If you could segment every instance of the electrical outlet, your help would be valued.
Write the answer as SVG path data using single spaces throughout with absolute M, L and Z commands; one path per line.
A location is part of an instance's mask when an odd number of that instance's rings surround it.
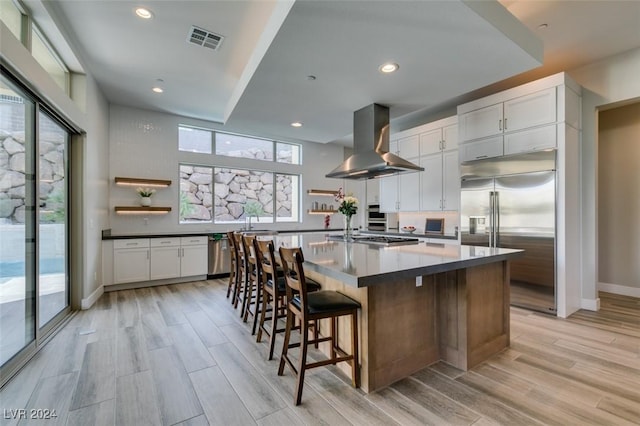
M 420 276 L 417 276 L 416 279 L 416 287 L 421 287 L 422 285 L 422 278 L 424 277 Z
M 143 218 L 143 222 L 145 226 L 148 226 L 148 218 Z

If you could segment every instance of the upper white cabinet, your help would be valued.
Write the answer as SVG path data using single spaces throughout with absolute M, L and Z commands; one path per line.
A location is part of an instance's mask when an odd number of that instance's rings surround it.
M 556 122 L 556 89 L 554 87 L 518 97 L 496 104 L 477 109 L 459 116 L 460 135 L 462 141 L 468 141 L 520 130 L 537 126 Z
M 580 90 L 575 84 L 567 79 L 564 72 L 535 81 L 458 106 L 459 129 L 460 133 L 459 160 L 462 162 L 558 147 L 560 131 L 557 124 L 564 122 L 576 128 L 580 128 L 579 117 Z
M 430 123 L 430 128 L 420 134 L 420 165 L 426 170 L 421 175 L 420 209 L 429 211 L 448 210 L 457 210 L 459 203 L 459 176 L 457 144 L 458 135 L 455 117 Z
M 422 172 L 400 174 L 379 179 L 380 191 L 379 190 L 380 210 L 384 212 L 409 212 L 425 210 L 457 210 L 459 194 L 458 148 L 457 117 L 454 116 L 408 130 L 395 135 L 394 139 L 390 143 L 390 150 L 403 158 L 418 164 L 426 170 Z
M 380 182 L 379 187 L 379 197 L 380 211 L 385 212 L 396 212 L 401 211 L 405 212 L 416 211 L 420 210 L 420 203 L 417 194 L 419 190 L 420 180 L 420 175 L 417 171 L 416 173 L 407 173 L 379 178 Z M 390 151 L 403 158 L 417 164 L 419 161 L 420 151 L 419 134 L 412 134 L 390 141 Z

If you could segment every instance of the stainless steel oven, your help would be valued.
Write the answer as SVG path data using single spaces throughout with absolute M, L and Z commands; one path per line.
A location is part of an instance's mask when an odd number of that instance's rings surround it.
M 381 212 L 379 204 L 369 204 L 367 210 L 367 230 L 372 231 L 387 231 L 396 227 L 397 229 L 397 215 Z

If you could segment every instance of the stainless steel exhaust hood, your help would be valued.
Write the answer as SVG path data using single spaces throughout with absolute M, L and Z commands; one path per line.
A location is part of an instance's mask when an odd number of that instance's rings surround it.
M 389 108 L 378 104 L 372 104 L 359 110 L 354 113 L 354 153 L 339 166 L 325 176 L 330 178 L 367 179 L 398 173 L 423 171 L 424 169 L 389 152 Z

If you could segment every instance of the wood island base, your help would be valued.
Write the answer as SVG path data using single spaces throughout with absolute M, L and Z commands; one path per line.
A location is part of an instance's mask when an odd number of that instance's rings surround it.
M 314 271 L 305 271 L 312 278 L 321 283 L 323 289 L 339 291 L 359 301 L 362 306 L 359 316 L 361 387 L 367 393 L 383 388 L 420 370 L 440 360 L 462 370 L 468 370 L 509 346 L 509 261 L 499 261 L 483 265 L 423 276 L 421 285 L 415 279 L 401 279 L 361 288 L 354 287 Z M 339 323 L 340 346 L 350 351 L 350 324 L 346 320 Z M 329 322 L 323 322 L 320 327 L 321 334 L 328 334 Z M 350 366 L 343 363 L 337 365 L 350 376 Z M 329 347 L 320 347 L 327 354 Z

